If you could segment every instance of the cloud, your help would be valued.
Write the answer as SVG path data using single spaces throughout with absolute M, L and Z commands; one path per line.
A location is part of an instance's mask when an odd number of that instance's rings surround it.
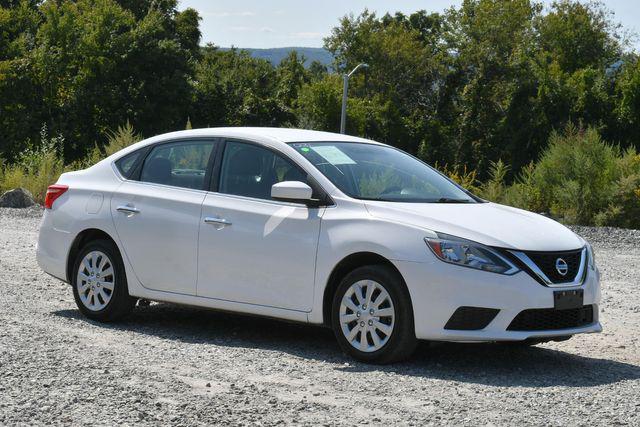
M 229 28 L 231 31 L 240 32 L 251 32 L 272 33 L 277 33 L 275 32 L 277 31 L 272 28 L 268 27 L 261 27 L 261 28 L 245 26 L 234 26 Z
M 234 12 L 228 11 L 224 11 L 222 12 L 204 12 L 200 13 L 204 16 L 217 17 L 243 17 L 256 16 L 256 12 L 246 11 Z
M 324 33 L 318 32 L 298 32 L 294 33 L 290 33 L 291 37 L 302 39 L 315 39 L 324 37 Z

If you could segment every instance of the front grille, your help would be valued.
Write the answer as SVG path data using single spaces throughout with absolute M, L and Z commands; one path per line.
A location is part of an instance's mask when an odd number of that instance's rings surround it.
M 582 259 L 582 248 L 581 250 L 558 252 L 526 252 L 526 254 L 538 267 L 547 277 L 552 283 L 557 284 L 571 282 L 575 280 L 579 270 Z M 559 273 L 556 267 L 556 263 L 558 259 L 564 260 L 567 264 L 567 273 L 563 275 Z
M 499 311 L 498 309 L 475 307 L 470 307 L 464 306 L 457 309 L 445 325 L 445 329 L 452 330 L 479 330 L 483 329 L 495 318 Z
M 554 309 L 530 309 L 522 311 L 516 316 L 507 329 L 511 331 L 530 331 L 555 330 L 580 327 L 593 323 L 593 305 L 585 305 L 585 306 L 573 309 L 558 310 Z

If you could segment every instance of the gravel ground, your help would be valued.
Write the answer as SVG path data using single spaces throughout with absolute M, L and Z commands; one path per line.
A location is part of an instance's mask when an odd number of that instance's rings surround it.
M 69 287 L 39 271 L 34 255 L 40 211 L 0 209 L 0 425 L 46 424 L 264 424 L 353 425 L 357 424 L 556 425 L 640 425 L 640 231 L 580 227 L 577 231 L 594 245 L 603 278 L 603 334 L 578 336 L 564 343 L 550 343 L 527 349 L 487 344 L 423 344 L 410 362 L 380 368 L 354 362 L 340 352 L 331 332 L 325 329 L 162 304 L 138 308 L 126 322 L 107 326 L 86 320 L 77 311 Z

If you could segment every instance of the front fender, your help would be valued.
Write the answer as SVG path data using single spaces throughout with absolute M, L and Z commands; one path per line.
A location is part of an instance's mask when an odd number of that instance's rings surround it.
M 394 264 L 399 261 L 408 262 L 428 262 L 433 260 L 433 256 L 424 242 L 427 232 L 421 228 L 406 224 L 395 223 L 391 221 L 372 217 L 362 208 L 354 207 L 348 210 L 344 209 L 327 209 L 322 220 L 318 248 L 314 289 L 314 301 L 312 310 L 309 314 L 309 323 L 323 323 L 323 296 L 331 274 L 337 264 L 350 255 L 357 253 L 366 252 L 378 255 L 388 260 Z

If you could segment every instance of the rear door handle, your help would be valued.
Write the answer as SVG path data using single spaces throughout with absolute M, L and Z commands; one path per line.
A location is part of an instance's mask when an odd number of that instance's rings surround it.
M 140 210 L 132 206 L 126 205 L 122 206 L 119 206 L 115 209 L 119 212 L 121 212 L 127 214 L 127 216 L 131 216 L 140 213 Z
M 227 220 L 222 218 L 210 217 L 205 217 L 204 220 L 205 223 L 215 225 L 220 227 L 231 226 L 232 224 L 231 222 Z

